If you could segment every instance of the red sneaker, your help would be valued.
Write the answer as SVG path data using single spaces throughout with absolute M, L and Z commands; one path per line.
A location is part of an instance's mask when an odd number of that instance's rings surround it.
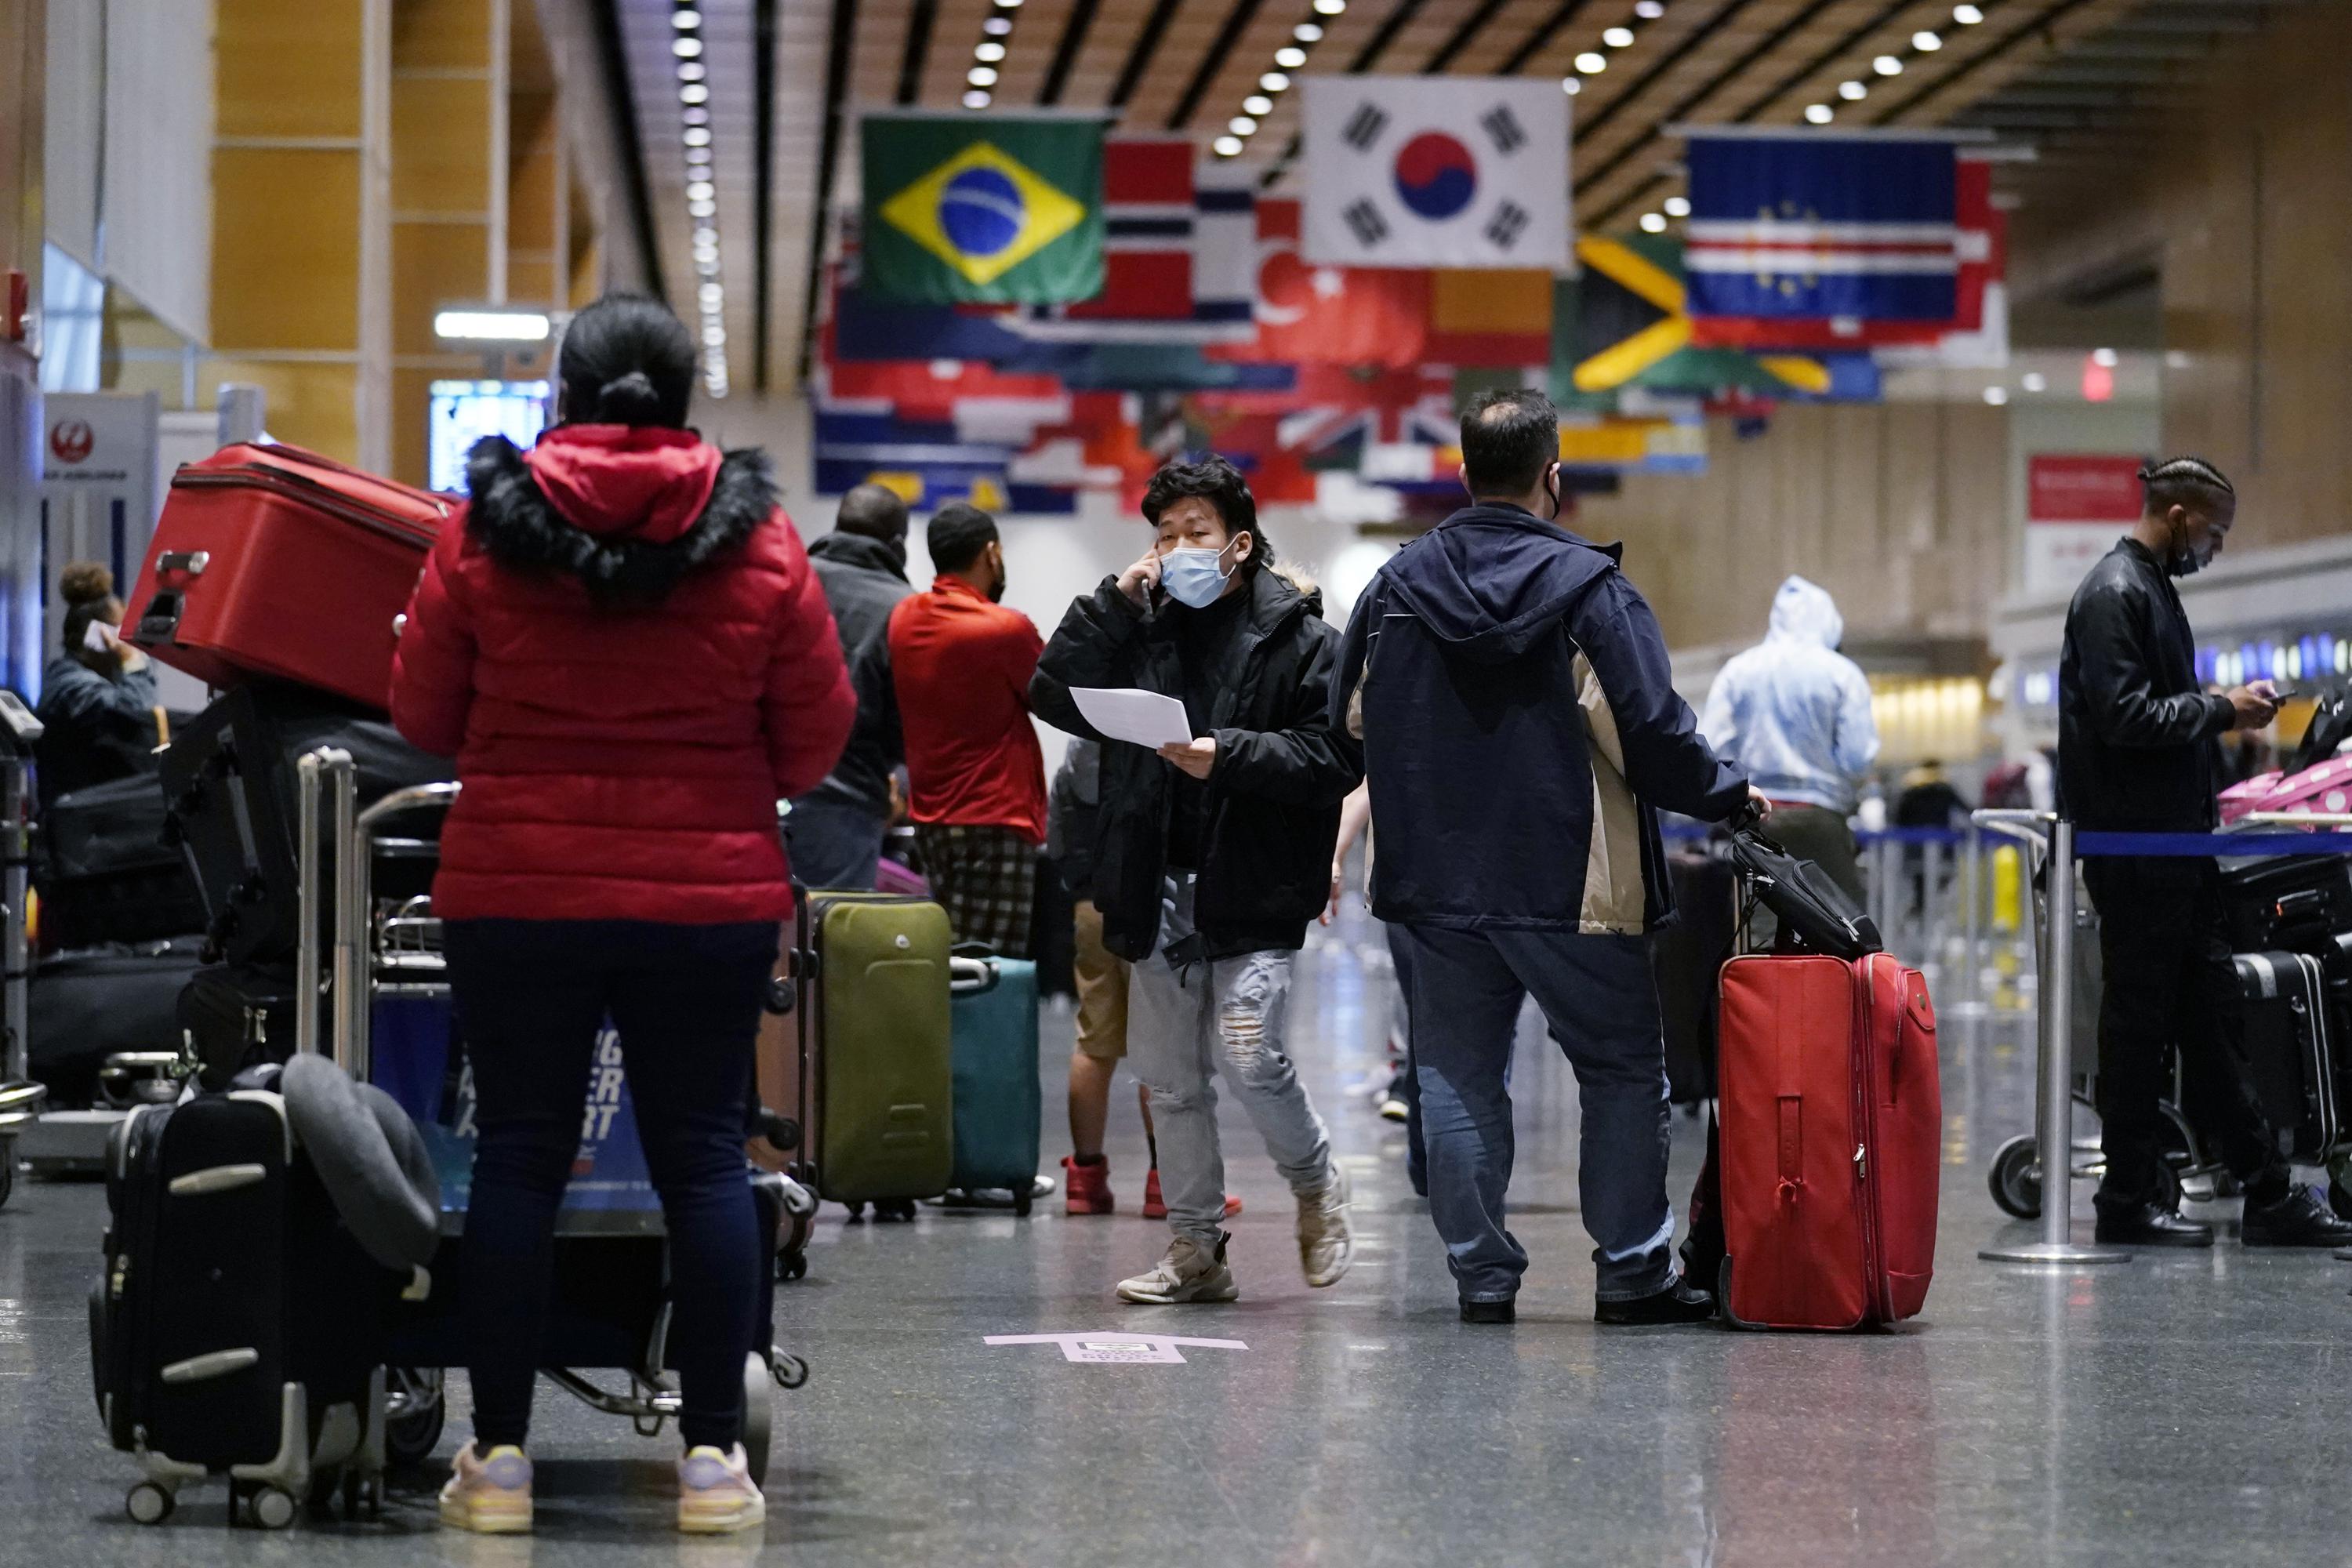
M 1149 1173 L 1141 1214 L 1147 1219 L 1165 1219 L 1168 1212 L 1162 1197 L 1159 1172 L 1154 1166 Z M 1231 1219 L 1239 1215 L 1244 1210 L 1243 1199 L 1230 1194 L 1225 1197 L 1224 1218 Z
M 1116 1199 L 1108 1185 L 1107 1161 L 1099 1158 L 1090 1163 L 1079 1163 L 1073 1157 L 1065 1157 L 1062 1163 L 1065 1168 L 1066 1213 L 1074 1215 L 1108 1215 L 1115 1212 Z

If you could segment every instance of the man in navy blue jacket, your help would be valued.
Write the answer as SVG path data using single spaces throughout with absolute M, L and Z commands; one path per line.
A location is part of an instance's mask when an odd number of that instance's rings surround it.
M 1700 1321 L 1712 1315 L 1712 1298 L 1680 1279 L 1669 1249 L 1675 1223 L 1665 1189 L 1669 1123 L 1660 1017 L 1644 934 L 1672 911 L 1655 810 L 1724 821 L 1760 800 L 1735 765 L 1714 755 L 1671 681 L 1667 652 L 1652 611 L 1619 570 L 1619 548 L 1597 546 L 1559 527 L 1558 413 L 1541 394 L 1521 391 L 1485 395 L 1462 420 L 1463 480 L 1473 503 L 1397 552 L 1358 601 L 1343 648 L 1334 708 L 1363 739 L 1379 854 L 1374 871 L 1373 913 L 1404 929 L 1415 980 L 1410 1002 L 1432 1206 L 1468 1322 L 1508 1322 L 1528 1255 L 1503 1225 L 1514 1138 L 1505 1076 L 1522 999 L 1533 994 L 1579 1078 L 1582 1111 L 1580 1181 L 1584 1220 L 1596 1244 L 1597 1321 L 1622 1325 Z

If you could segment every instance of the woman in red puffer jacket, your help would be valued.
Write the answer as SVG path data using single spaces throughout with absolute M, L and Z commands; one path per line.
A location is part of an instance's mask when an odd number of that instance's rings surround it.
M 548 1302 L 555 1215 L 577 1150 L 594 1043 L 607 1017 L 619 1034 L 641 1142 L 667 1219 L 677 1308 L 670 1342 L 682 1382 L 679 1528 L 698 1531 L 747 1528 L 764 1514 L 739 1439 L 762 1253 L 742 1152 L 754 1037 L 791 892 L 775 804 L 815 787 L 842 752 L 856 710 L 831 613 L 760 451 L 720 452 L 684 427 L 696 357 L 686 327 L 652 300 L 614 295 L 578 313 L 558 358 L 560 420 L 528 454 L 493 437 L 468 458 L 469 505 L 436 546 L 410 607 L 394 672 L 393 718 L 409 741 L 456 760 L 463 792 L 446 822 L 435 900 L 477 1091 L 478 1137 L 462 1262 L 477 1429 L 441 1499 L 445 1521 L 484 1531 L 529 1529 L 531 1472 L 523 1452 Z

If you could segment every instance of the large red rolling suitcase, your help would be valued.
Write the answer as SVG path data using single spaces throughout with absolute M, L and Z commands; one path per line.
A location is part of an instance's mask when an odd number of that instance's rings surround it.
M 1844 1330 L 1895 1322 L 1921 1310 L 1931 1278 L 1937 1211 L 1941 1113 L 1935 1018 L 1924 976 L 1883 952 L 1851 960 L 1821 954 L 1787 952 L 1736 956 L 1722 971 L 1720 1037 L 1720 1170 L 1727 1249 L 1719 1297 L 1727 1319 L 1744 1326 Z
M 128 609 L 129 638 L 163 662 L 220 688 L 254 674 L 288 679 L 382 709 L 387 707 L 397 625 L 437 534 L 456 509 L 452 500 L 360 471 L 285 444 L 236 444 L 176 473 Z

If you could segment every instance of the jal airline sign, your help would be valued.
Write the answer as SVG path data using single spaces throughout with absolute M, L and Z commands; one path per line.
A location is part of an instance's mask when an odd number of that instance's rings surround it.
M 2146 459 L 2138 456 L 2070 453 L 2032 455 L 2028 462 L 2023 591 L 2033 595 L 2070 594 L 2092 565 L 2140 515 L 2142 489 L 2137 475 Z

